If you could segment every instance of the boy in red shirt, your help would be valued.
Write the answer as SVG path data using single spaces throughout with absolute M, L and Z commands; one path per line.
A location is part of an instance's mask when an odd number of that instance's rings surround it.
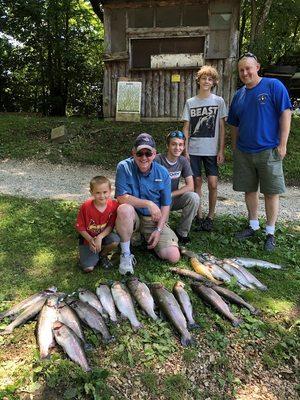
M 90 182 L 90 192 L 92 196 L 81 205 L 77 216 L 76 229 L 80 233 L 79 242 L 79 247 L 80 265 L 84 272 L 91 272 L 99 261 L 104 268 L 109 268 L 113 265 L 107 256 L 113 249 L 117 247 L 120 241 L 119 237 L 113 230 L 117 214 L 118 202 L 111 198 L 111 183 L 105 176 L 95 176 Z

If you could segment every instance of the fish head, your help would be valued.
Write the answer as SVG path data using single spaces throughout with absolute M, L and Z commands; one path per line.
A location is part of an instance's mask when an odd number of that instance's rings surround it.
M 46 301 L 46 305 L 49 307 L 57 307 L 59 302 L 59 298 L 56 296 L 51 296 L 49 297 L 48 297 Z
M 174 288 L 184 288 L 185 286 L 185 284 L 181 281 L 177 281 L 174 286 Z
M 53 286 L 48 288 L 44 291 L 47 293 L 53 293 L 57 292 L 57 287 Z

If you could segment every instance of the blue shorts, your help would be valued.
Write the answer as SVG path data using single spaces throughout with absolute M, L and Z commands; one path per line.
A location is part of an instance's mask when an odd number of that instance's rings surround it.
M 204 156 L 190 155 L 190 163 L 194 178 L 195 177 L 201 177 L 202 173 L 202 163 L 203 163 L 205 171 L 206 176 L 218 176 L 217 156 Z
M 84 240 L 82 236 L 80 236 L 79 241 L 79 249 L 80 265 L 82 269 L 85 269 L 91 267 L 95 267 L 99 260 L 99 257 L 100 253 L 95 253 L 91 251 L 89 245 L 85 244 L 83 244 Z M 111 233 L 104 238 L 103 238 L 102 242 L 102 246 L 107 246 L 113 243 L 118 243 L 120 242 L 120 238 L 116 233 L 112 232 Z

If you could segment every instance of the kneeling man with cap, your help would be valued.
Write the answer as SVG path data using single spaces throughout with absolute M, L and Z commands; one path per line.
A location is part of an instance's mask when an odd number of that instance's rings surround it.
M 121 252 L 119 272 L 124 275 L 129 273 L 133 274 L 133 267 L 135 263 L 135 259 L 130 250 L 130 241 L 132 236 L 135 231 L 140 231 L 144 237 L 148 244 L 148 249 L 153 249 L 160 258 L 173 263 L 177 262 L 180 258 L 180 253 L 178 247 L 178 240 L 175 234 L 167 224 L 170 209 L 171 199 L 171 181 L 168 172 L 165 168 L 154 161 L 156 154 L 156 147 L 155 142 L 151 135 L 143 133 L 136 138 L 132 152 L 132 157 L 122 161 L 118 164 L 116 172 L 116 195 L 119 205 L 116 223 L 116 229 L 121 238 Z

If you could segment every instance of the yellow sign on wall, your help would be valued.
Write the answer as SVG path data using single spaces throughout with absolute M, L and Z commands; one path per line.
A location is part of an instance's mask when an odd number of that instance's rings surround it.
M 171 82 L 174 83 L 179 83 L 180 81 L 180 75 L 178 74 L 172 74 L 171 77 Z

